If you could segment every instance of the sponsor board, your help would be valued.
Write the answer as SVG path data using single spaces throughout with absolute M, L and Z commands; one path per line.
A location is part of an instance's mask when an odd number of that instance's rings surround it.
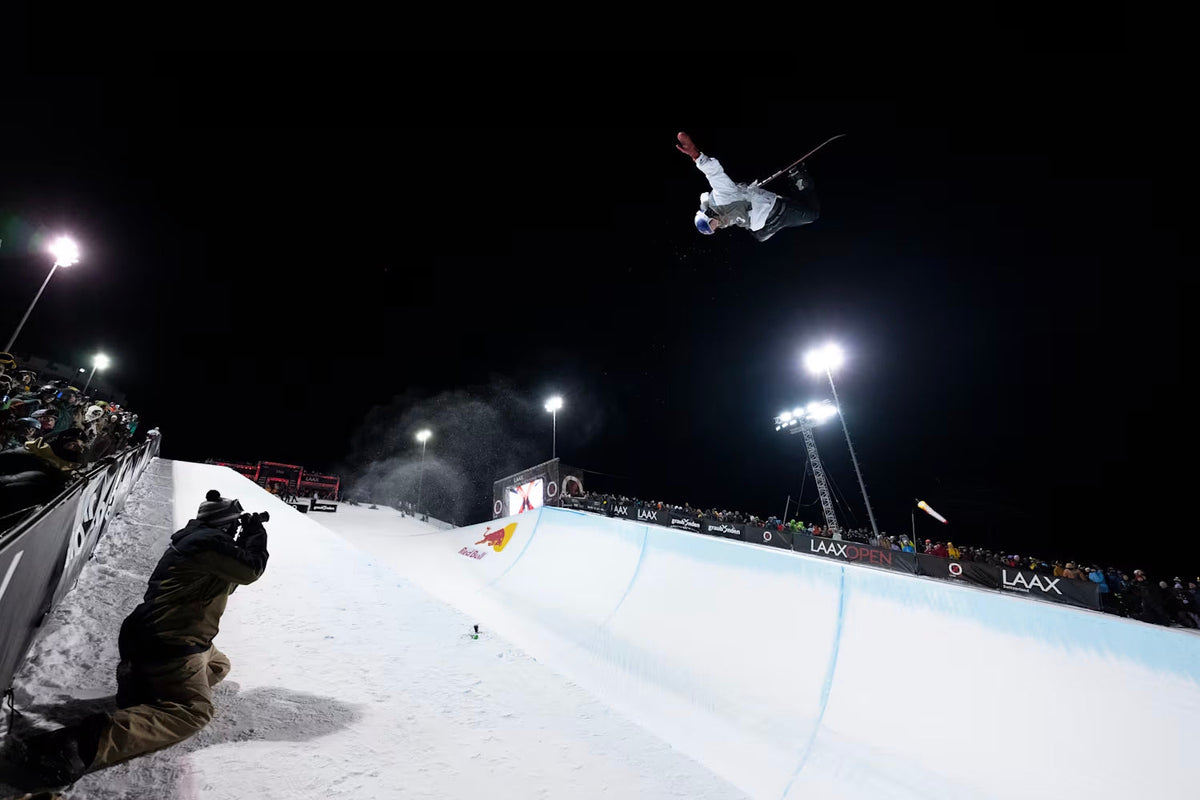
M 315 501 L 310 501 L 310 510 L 322 512 L 337 512 L 337 504 L 330 502 L 322 502 L 313 500 Z
M 694 518 L 679 516 L 672 514 L 669 519 L 669 526 L 674 529 L 682 530 L 699 533 L 701 528 L 700 520 Z
M 828 539 L 795 533 L 793 549 L 803 552 L 853 563 L 867 564 L 888 569 L 914 574 L 918 572 L 916 559 L 913 554 L 873 547 L 848 541 Z
M 956 561 L 925 554 L 917 554 L 916 561 L 918 574 L 965 583 L 980 587 L 1007 592 L 1013 592 L 1043 600 L 1094 609 L 1101 608 L 1098 586 L 1090 581 L 1073 580 L 1016 568 L 995 566 L 979 562 Z
M 488 548 L 491 548 L 492 552 L 499 553 L 503 551 L 511 540 L 517 528 L 518 523 L 512 522 L 500 528 L 493 530 L 490 525 L 486 527 L 485 531 L 480 540 L 476 541 L 471 547 L 463 547 L 458 551 L 460 555 L 466 556 L 481 561 L 488 553 Z M 475 549 L 480 545 L 484 546 L 479 549 Z
M 744 539 L 749 542 L 787 549 L 793 549 L 793 532 L 747 525 L 745 528 Z
M 668 526 L 670 513 L 666 510 L 645 506 L 636 506 L 624 504 L 617 504 L 612 507 L 612 516 L 635 520 L 641 522 Z
M 1028 593 L 1035 589 L 1044 593 L 1053 592 L 1062 598 L 1063 592 L 1056 586 L 1064 579 L 1033 573 L 1028 573 L 1018 570 L 1014 570 L 1014 575 L 1009 577 L 1009 570 L 1001 568 L 1002 587 L 1007 590 L 1018 591 Z
M 705 534 L 738 539 L 742 539 L 743 537 L 745 526 L 740 524 L 724 522 L 711 519 L 702 519 L 700 532 Z

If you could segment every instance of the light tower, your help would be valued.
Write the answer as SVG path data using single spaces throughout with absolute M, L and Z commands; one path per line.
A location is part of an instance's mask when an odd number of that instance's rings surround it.
M 23 327 L 51 279 L 59 267 L 70 267 L 79 261 L 79 246 L 71 239 L 65 236 L 61 236 L 52 242 L 48 250 L 55 258 L 53 266 L 39 290 L 5 346 L 4 351 L 11 353 L 13 346 Z
M 840 409 L 840 403 L 831 373 L 845 361 L 842 351 L 837 345 L 831 343 L 810 351 L 805 356 L 806 367 L 814 374 L 824 373 L 828 378 L 841 421 L 848 447 L 875 538 L 878 539 L 879 533 L 862 475 L 848 430 L 846 420 Z
M 827 526 L 831 533 L 840 533 L 840 526 L 837 520 L 824 469 L 818 453 L 813 432 L 813 427 L 826 421 L 837 413 L 837 408 L 827 401 L 811 402 L 806 406 L 783 412 L 775 418 L 776 431 L 787 431 L 790 435 L 799 433 L 803 435 L 809 460 L 815 479 Z
M 563 401 L 562 397 L 557 395 L 548 399 L 545 405 L 545 410 L 552 413 L 552 459 L 556 458 L 556 417 L 557 411 L 563 407 Z
M 421 508 L 423 488 L 424 462 L 427 442 L 432 434 L 430 430 L 426 429 L 422 429 L 415 436 L 416 440 L 422 444 L 422 449 L 420 465 L 418 494 L 416 512 L 422 514 Z

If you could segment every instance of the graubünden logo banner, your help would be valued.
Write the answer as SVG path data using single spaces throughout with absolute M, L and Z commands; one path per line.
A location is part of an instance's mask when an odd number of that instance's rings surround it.
M 740 524 L 724 522 L 713 519 L 702 519 L 700 522 L 700 532 L 709 535 L 722 536 L 730 538 L 739 539 L 743 538 L 745 526 Z
M 914 554 L 867 546 L 853 542 L 836 540 L 796 533 L 794 537 L 793 550 L 854 563 L 868 564 L 911 574 L 917 574 L 917 566 Z
M 692 517 L 679 513 L 672 513 L 668 515 L 668 523 L 671 528 L 690 532 L 699 533 L 701 528 L 701 523 L 698 518 Z

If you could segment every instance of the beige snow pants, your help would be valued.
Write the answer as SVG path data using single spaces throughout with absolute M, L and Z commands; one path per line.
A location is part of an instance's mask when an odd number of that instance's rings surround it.
M 206 652 L 158 662 L 121 662 L 116 670 L 121 703 L 136 702 L 115 712 L 101 733 L 95 757 L 88 771 L 112 765 L 140 755 L 173 745 L 189 737 L 207 725 L 213 714 L 211 688 L 226 677 L 231 667 L 229 659 L 213 646 Z

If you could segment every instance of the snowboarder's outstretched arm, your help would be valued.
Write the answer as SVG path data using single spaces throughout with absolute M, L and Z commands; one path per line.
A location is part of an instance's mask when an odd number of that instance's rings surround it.
M 680 144 L 676 145 L 677 149 L 691 157 L 697 166 L 706 176 L 714 194 L 714 201 L 724 204 L 740 197 L 741 191 L 736 183 L 728 177 L 719 161 L 702 153 L 686 133 L 680 132 L 677 136 Z

